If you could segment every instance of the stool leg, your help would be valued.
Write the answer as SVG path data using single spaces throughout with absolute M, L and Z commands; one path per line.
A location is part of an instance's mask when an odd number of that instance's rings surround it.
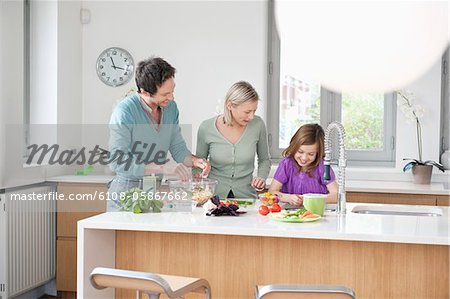
M 145 294 L 151 299 L 158 299 L 160 298 L 160 294 L 151 293 L 147 292 L 144 292 L 144 294 Z
M 211 292 L 209 288 L 205 287 L 205 294 L 207 299 L 211 299 Z

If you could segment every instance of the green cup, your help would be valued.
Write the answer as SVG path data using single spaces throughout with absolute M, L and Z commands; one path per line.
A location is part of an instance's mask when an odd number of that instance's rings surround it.
M 303 204 L 306 210 L 310 211 L 315 214 L 317 214 L 321 216 L 323 216 L 325 208 L 327 194 L 303 194 Z

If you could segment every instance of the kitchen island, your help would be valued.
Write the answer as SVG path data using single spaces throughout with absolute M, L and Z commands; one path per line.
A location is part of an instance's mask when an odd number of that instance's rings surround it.
M 444 215 L 435 217 L 419 216 L 371 215 L 351 213 L 352 208 L 359 204 L 347 203 L 347 215 L 340 216 L 328 211 L 320 221 L 308 223 L 288 223 L 276 222 L 258 214 L 255 208 L 238 217 L 206 217 L 203 209 L 198 208 L 192 213 L 135 214 L 122 212 L 101 214 L 78 222 L 77 298 L 114 298 L 114 290 L 95 290 L 89 283 L 89 273 L 98 266 L 207 278 L 211 285 L 213 298 L 252 298 L 255 285 L 278 283 L 316 284 L 338 284 L 353 288 L 358 298 L 449 298 L 449 208 L 441 207 Z M 133 298 L 134 293 L 118 289 L 115 293 L 117 298 Z

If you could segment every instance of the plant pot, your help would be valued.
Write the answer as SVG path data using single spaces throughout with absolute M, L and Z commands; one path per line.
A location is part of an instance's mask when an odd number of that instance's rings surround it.
M 431 180 L 432 170 L 433 165 L 417 165 L 412 168 L 413 180 L 414 184 L 430 184 Z

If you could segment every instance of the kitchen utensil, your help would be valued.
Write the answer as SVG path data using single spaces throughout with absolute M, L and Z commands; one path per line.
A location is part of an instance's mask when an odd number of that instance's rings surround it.
M 313 213 L 318 215 L 323 216 L 325 207 L 326 199 L 327 194 L 303 194 L 303 206 L 304 206 L 306 210 L 313 212 Z
M 192 200 L 196 202 L 199 207 L 206 202 L 215 195 L 215 191 L 218 181 L 213 179 L 202 178 L 200 179 L 192 179 L 187 181 L 175 180 L 169 180 L 168 182 L 169 188 L 173 198 L 176 199 Z

